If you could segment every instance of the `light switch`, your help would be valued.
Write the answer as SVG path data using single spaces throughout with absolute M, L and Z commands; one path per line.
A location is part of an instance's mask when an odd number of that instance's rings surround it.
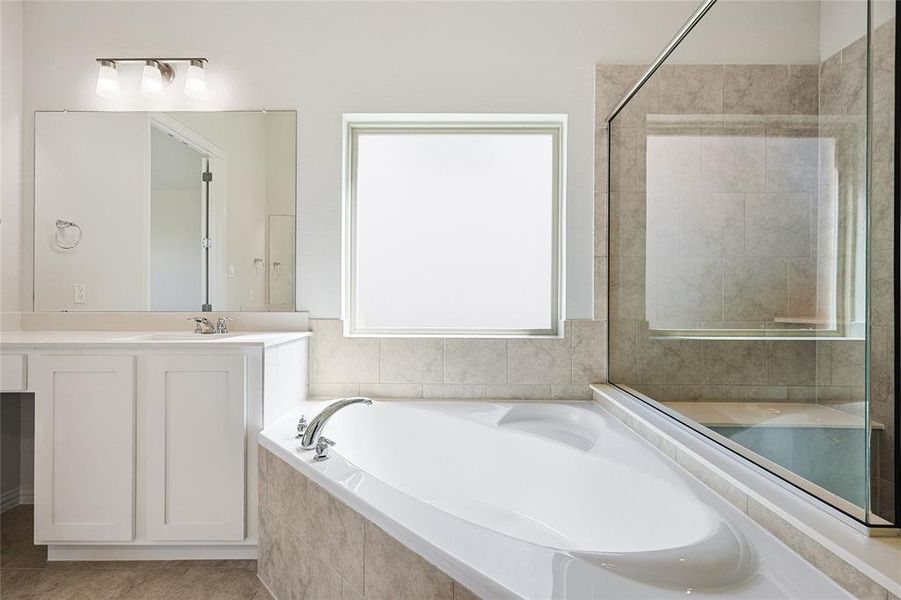
M 85 284 L 81 283 L 76 283 L 73 290 L 74 296 L 74 304 L 86 304 L 86 288 Z

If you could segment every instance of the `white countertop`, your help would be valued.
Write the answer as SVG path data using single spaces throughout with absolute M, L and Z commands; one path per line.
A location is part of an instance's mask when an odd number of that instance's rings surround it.
M 87 331 L 27 330 L 0 332 L 0 349 L 7 349 L 11 347 L 46 347 L 80 345 L 101 346 L 116 346 L 233 347 L 244 347 L 249 346 L 268 347 L 298 340 L 310 336 L 312 332 L 267 332 L 239 331 L 226 334 L 195 334 L 188 331 Z

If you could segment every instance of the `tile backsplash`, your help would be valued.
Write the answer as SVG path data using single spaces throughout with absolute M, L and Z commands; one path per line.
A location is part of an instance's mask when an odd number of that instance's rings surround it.
M 343 321 L 335 319 L 315 319 L 311 321 L 313 333 L 311 351 L 311 396 L 340 396 L 358 394 L 382 397 L 419 398 L 566 399 L 591 399 L 589 384 L 606 381 L 606 321 L 567 320 L 563 339 L 401 338 L 373 338 L 343 337 Z

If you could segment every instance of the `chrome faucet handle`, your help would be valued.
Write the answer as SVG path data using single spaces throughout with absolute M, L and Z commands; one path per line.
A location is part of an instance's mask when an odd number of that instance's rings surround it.
M 228 328 L 228 322 L 235 322 L 235 319 L 227 316 L 220 316 L 217 321 L 215 327 L 216 333 L 225 334 L 229 333 Z
M 313 459 L 314 462 L 321 462 L 327 460 L 329 457 L 329 447 L 335 445 L 335 442 L 327 438 L 320 436 L 315 448 L 315 453 Z
M 205 317 L 189 317 L 185 320 L 187 320 L 195 322 L 194 334 L 212 333 L 215 328 L 211 321 Z M 204 331 L 204 326 L 208 327 L 210 331 L 206 332 Z
M 299 420 L 297 424 L 297 433 L 295 436 L 296 439 L 302 438 L 305 430 L 308 424 L 307 420 L 306 420 L 304 415 L 302 415 Z

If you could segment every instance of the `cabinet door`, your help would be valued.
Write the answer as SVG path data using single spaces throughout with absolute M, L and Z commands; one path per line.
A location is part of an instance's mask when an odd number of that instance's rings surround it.
M 216 356 L 151 356 L 147 358 L 147 410 L 146 455 L 147 533 L 151 540 L 243 540 L 245 533 L 245 361 L 244 355 L 220 355 Z
M 134 533 L 134 458 L 135 408 L 134 358 L 130 356 L 35 356 L 31 362 L 35 393 L 35 540 L 40 542 L 83 541 L 131 541 Z

